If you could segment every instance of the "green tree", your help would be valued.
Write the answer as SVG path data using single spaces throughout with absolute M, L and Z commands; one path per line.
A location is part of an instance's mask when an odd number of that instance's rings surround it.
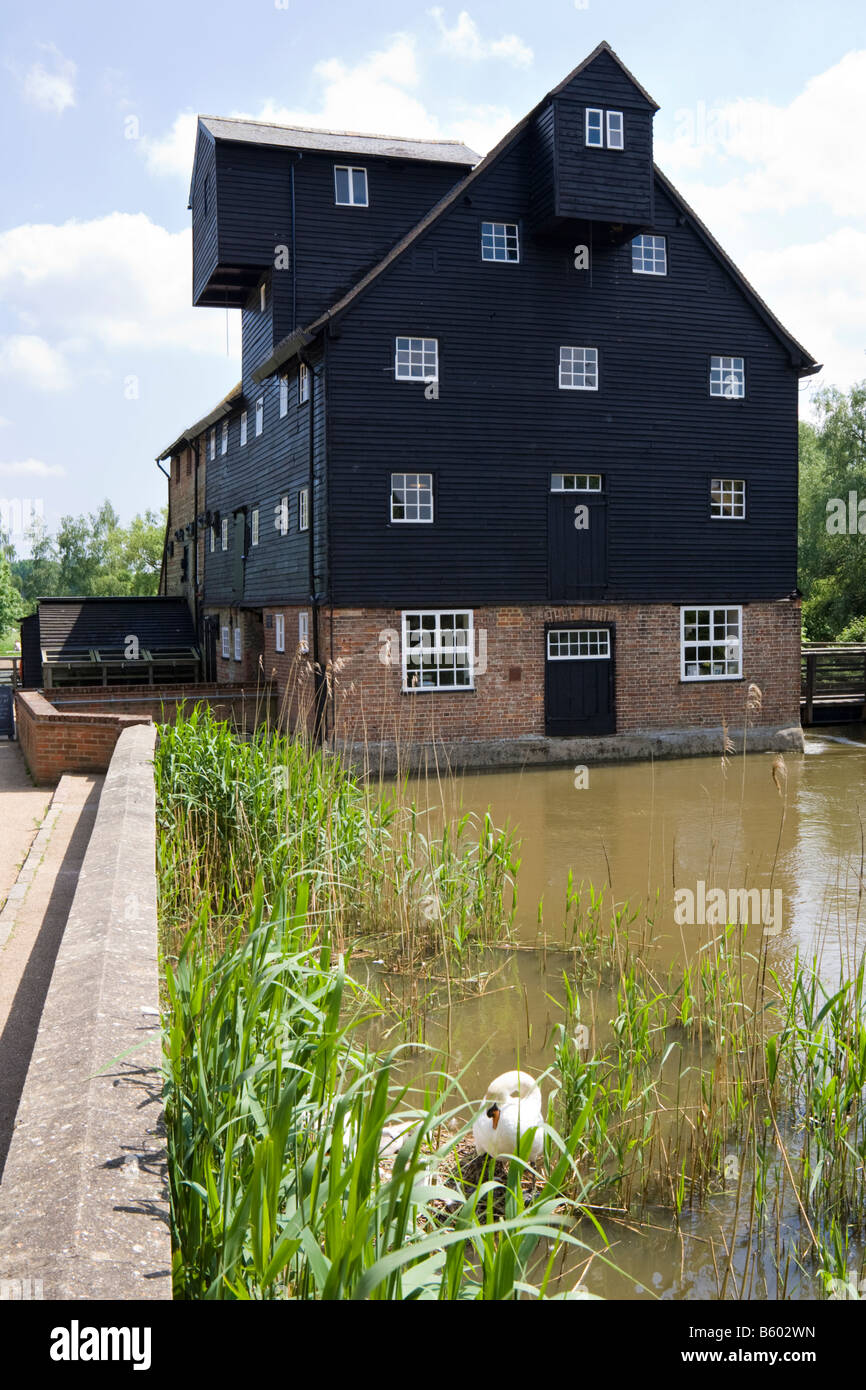
M 799 585 L 804 593 L 803 628 L 809 640 L 828 640 L 855 635 L 866 620 L 866 381 L 854 386 L 847 395 L 832 387 L 816 394 L 817 424 L 800 426 Z M 864 502 L 864 514 L 854 535 L 847 528 L 848 499 L 851 492 Z M 834 518 L 841 510 L 833 501 L 844 505 L 846 523 L 844 531 L 834 530 Z

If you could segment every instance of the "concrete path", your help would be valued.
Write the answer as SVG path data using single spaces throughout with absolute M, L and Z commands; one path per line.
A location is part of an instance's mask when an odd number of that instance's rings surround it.
M 52 796 L 51 788 L 35 787 L 31 781 L 18 743 L 0 738 L 0 908 L 16 879 L 18 871 L 26 857 Z
M 61 941 L 96 814 L 103 776 L 64 775 L 54 793 L 39 791 L 35 796 L 51 800 L 37 835 L 24 827 L 28 815 L 38 814 L 39 801 L 29 798 L 24 788 L 13 789 L 9 797 L 20 796 L 20 807 L 10 827 L 6 789 L 3 793 L 3 854 L 9 856 L 8 843 L 17 834 L 17 848 L 10 852 L 18 855 L 29 834 L 31 842 L 16 882 L 9 886 L 7 899 L 0 913 L 0 1178 L 5 1163 L 17 1111 L 59 945 Z M 10 777 L 8 764 L 3 766 L 8 779 L 0 784 L 7 788 Z

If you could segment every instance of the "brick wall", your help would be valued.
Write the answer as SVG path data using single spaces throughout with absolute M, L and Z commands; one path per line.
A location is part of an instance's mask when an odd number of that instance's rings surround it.
M 263 659 L 264 646 L 263 617 L 260 610 L 231 608 L 206 609 L 206 616 L 215 616 L 218 620 L 216 651 L 216 677 L 219 684 L 238 684 L 246 686 L 261 684 L 269 677 Z M 222 631 L 225 626 L 229 631 L 229 654 L 227 658 L 222 655 Z M 241 633 L 241 661 L 235 660 L 235 632 L 238 628 Z
M 198 545 L 199 583 L 203 589 L 207 534 L 207 528 L 202 527 L 196 540 L 188 536 L 183 541 L 175 539 L 174 532 L 196 521 L 194 445 L 190 444 L 169 462 L 171 478 L 168 489 L 168 529 L 164 592 L 169 596 L 185 596 L 194 614 L 194 590 L 195 560 L 194 547 Z M 207 449 L 207 433 L 198 439 L 199 458 L 198 479 L 198 514 L 205 511 L 205 484 Z M 182 576 L 184 545 L 189 547 L 188 570 L 186 581 Z M 172 542 L 175 551 L 171 555 Z
M 743 726 L 749 684 L 754 683 L 762 690 L 762 707 L 751 719 L 756 726 L 781 727 L 799 725 L 800 659 L 800 604 L 788 600 L 743 606 L 743 678 L 731 681 L 683 682 L 680 678 L 680 607 L 672 604 L 641 605 L 625 604 L 475 608 L 474 613 L 476 657 L 483 656 L 485 642 L 487 670 L 476 677 L 476 690 L 403 694 L 399 646 L 402 615 L 396 610 L 359 608 L 320 612 L 320 648 L 334 698 L 328 725 L 345 741 L 507 738 L 545 735 L 545 623 L 583 621 L 615 624 L 616 728 L 619 733 L 684 728 L 720 727 L 723 717 L 732 728 Z M 265 669 L 275 672 L 282 702 L 310 677 L 292 650 L 281 656 L 273 651 L 273 631 L 265 630 Z M 285 608 L 287 644 L 290 648 L 290 625 L 298 611 Z
M 310 628 L 309 651 L 301 651 L 299 644 L 299 616 L 306 613 L 308 628 L 311 621 L 310 607 L 283 606 L 275 608 L 266 608 L 263 613 L 263 670 L 267 679 L 274 682 L 278 695 L 280 720 L 290 728 L 312 728 L 314 717 L 314 701 L 315 697 L 312 658 L 312 632 Z M 278 614 L 284 618 L 284 650 L 278 652 L 276 648 Z M 326 651 L 327 647 L 322 645 L 321 650 Z

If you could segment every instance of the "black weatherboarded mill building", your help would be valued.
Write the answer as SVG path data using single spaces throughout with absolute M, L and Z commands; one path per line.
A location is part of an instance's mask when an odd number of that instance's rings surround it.
M 461 144 L 343 134 L 200 118 L 191 190 L 194 303 L 242 309 L 242 383 L 203 438 L 206 469 L 201 613 L 214 632 L 219 679 L 277 678 L 295 716 L 314 710 L 326 737 L 424 743 L 440 737 L 481 761 L 496 744 L 570 757 L 576 739 L 670 732 L 710 740 L 721 726 L 743 727 L 750 688 L 751 737 L 767 747 L 799 740 L 799 598 L 796 587 L 798 381 L 818 364 L 781 325 L 653 162 L 653 99 L 603 43 L 481 160 Z

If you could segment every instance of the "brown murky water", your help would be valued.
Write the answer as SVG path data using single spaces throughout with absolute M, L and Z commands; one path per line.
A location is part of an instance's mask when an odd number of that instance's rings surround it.
M 699 905 L 700 889 L 764 889 L 780 920 L 770 921 L 769 962 L 784 978 L 797 949 L 807 960 L 818 954 L 828 981 L 853 964 L 866 910 L 863 875 L 866 810 L 866 727 L 848 725 L 809 735 L 805 753 L 785 755 L 785 772 L 773 777 L 774 754 L 733 758 L 724 776 L 720 759 L 708 758 L 590 767 L 584 775 L 568 767 L 465 775 L 448 791 L 449 802 L 480 815 L 489 808 L 494 824 L 512 826 L 520 837 L 518 936 L 526 946 L 538 945 L 538 902 L 544 900 L 544 933 L 552 939 L 562 918 L 569 870 L 576 884 L 610 885 L 607 898 L 639 910 L 651 919 L 662 966 L 687 960 L 713 928 L 675 921 L 675 891 L 690 889 Z M 428 1019 L 427 1041 L 447 1053 L 452 1074 L 462 1072 L 467 1096 L 481 1096 L 489 1079 L 518 1064 L 540 1077 L 553 1062 L 552 1029 L 562 1016 L 556 1005 L 567 956 L 551 950 L 490 953 L 482 993 Z M 597 1259 L 584 1278 L 588 1289 L 608 1297 L 715 1298 L 719 1294 L 711 1247 L 723 1249 L 723 1238 L 737 1246 L 734 1270 L 743 1268 L 748 1234 L 734 1230 L 732 1192 L 723 1192 L 702 1211 L 684 1216 L 677 1232 L 667 1210 L 647 1213 L 639 1229 L 613 1223 L 605 1227 L 617 1273 Z M 747 1297 L 779 1297 L 772 1258 L 757 1254 Z M 790 1275 L 787 1296 L 815 1297 L 815 1284 Z M 418 782 L 412 792 L 419 804 L 434 805 L 440 793 Z

